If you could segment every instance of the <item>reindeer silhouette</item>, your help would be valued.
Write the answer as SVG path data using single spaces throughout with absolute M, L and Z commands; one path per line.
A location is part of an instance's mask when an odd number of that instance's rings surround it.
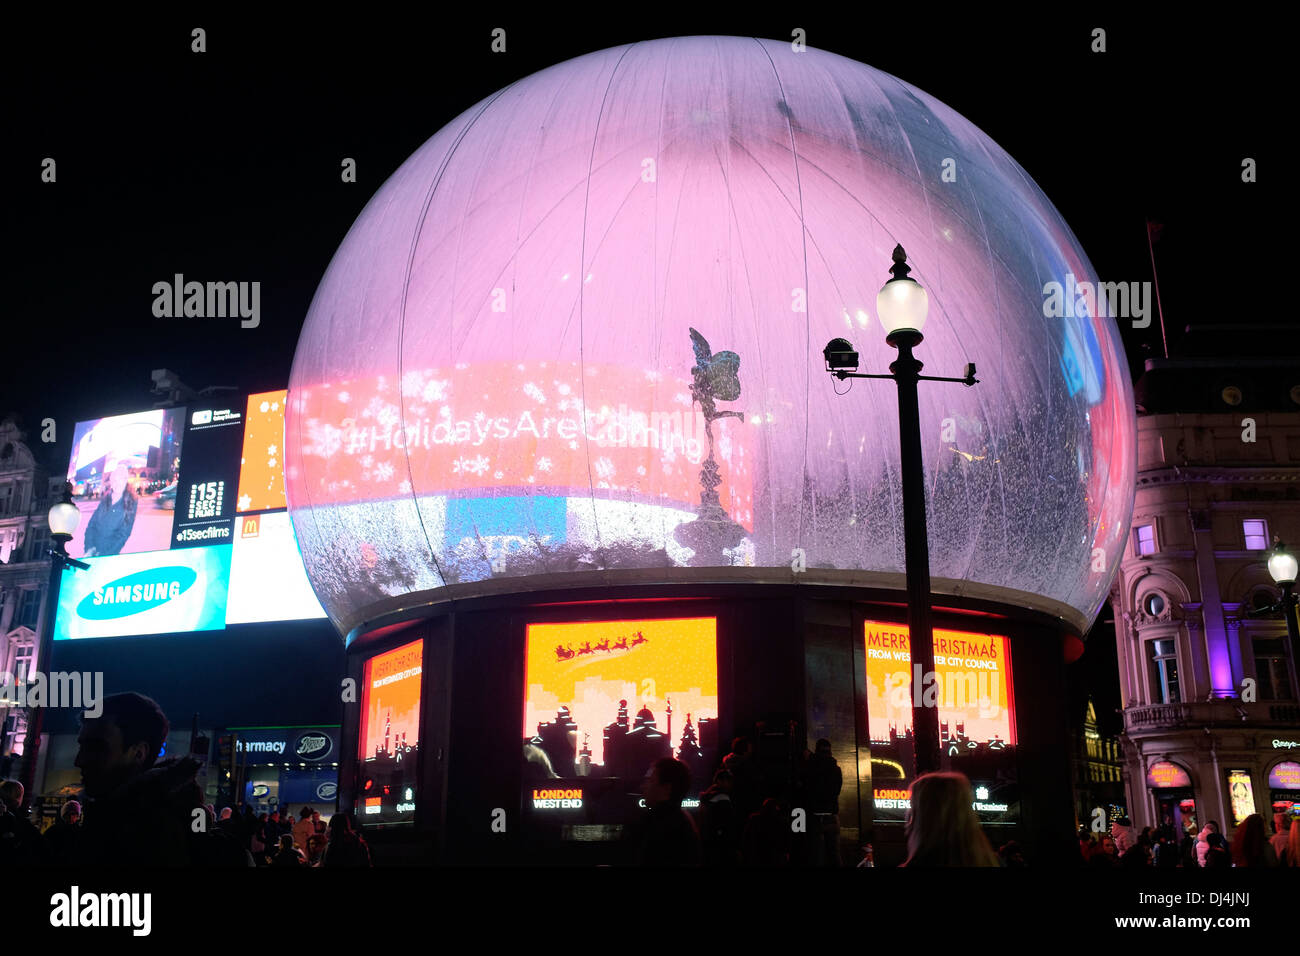
M 628 649 L 628 639 L 626 635 L 619 638 L 613 645 L 613 649 Z
M 606 638 L 594 645 L 594 649 L 599 651 L 606 652 L 610 651 L 610 646 L 608 638 Z
M 586 654 L 590 654 L 594 653 L 593 649 L 589 641 L 583 644 L 576 652 L 579 656 Z
M 638 631 L 635 638 L 631 642 L 631 647 L 639 644 L 649 642 L 643 635 L 641 631 Z

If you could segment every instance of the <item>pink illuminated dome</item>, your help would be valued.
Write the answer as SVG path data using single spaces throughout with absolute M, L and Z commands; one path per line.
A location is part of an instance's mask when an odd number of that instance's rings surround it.
M 962 116 L 902 80 L 834 54 L 751 38 L 693 37 L 638 43 L 585 55 L 530 76 L 475 104 L 429 139 L 375 194 L 341 244 L 316 292 L 293 362 L 287 424 L 289 506 L 310 578 L 331 619 L 344 632 L 391 609 L 457 596 L 594 583 L 745 580 L 904 586 L 896 395 L 892 381 L 834 382 L 821 356 L 828 339 L 846 337 L 861 354 L 862 371 L 884 372 L 893 357 L 875 312 L 896 243 L 930 299 L 919 356 L 928 374 L 958 376 L 974 361 L 981 385 L 922 383 L 920 405 L 934 589 L 1049 611 L 1081 633 L 1104 601 L 1130 521 L 1135 474 L 1134 404 L 1116 324 L 1081 301 L 1062 318 L 1046 315 L 1044 285 L 1097 281 L 1090 263 L 1060 215 L 1017 162 Z

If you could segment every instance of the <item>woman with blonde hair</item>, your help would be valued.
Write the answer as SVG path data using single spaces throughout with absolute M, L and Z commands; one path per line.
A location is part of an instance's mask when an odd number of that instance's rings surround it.
M 963 774 L 954 772 L 922 774 L 911 786 L 911 806 L 906 825 L 908 856 L 902 866 L 915 867 L 953 867 L 998 866 L 998 860 L 982 830 L 972 805 L 973 798 L 969 781 Z

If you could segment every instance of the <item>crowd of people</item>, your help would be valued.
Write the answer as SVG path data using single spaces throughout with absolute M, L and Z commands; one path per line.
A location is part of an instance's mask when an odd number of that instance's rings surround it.
M 0 868 L 11 866 L 370 866 L 369 849 L 347 813 L 334 813 L 326 826 L 319 813 L 304 807 L 296 824 L 278 812 L 256 815 L 250 807 L 223 809 L 219 818 L 214 807 L 206 802 L 196 776 L 200 763 L 190 756 L 157 759 L 169 729 L 167 719 L 154 700 L 129 692 L 104 698 L 99 717 L 83 721 L 75 765 L 81 770 L 86 806 L 71 800 L 62 806 L 59 820 L 44 834 L 26 817 L 23 786 L 13 779 L 0 782 Z
M 1289 814 L 1274 813 L 1273 835 L 1269 835 L 1264 818 L 1259 814 L 1249 815 L 1237 828 L 1230 843 L 1222 834 L 1216 821 L 1211 821 L 1198 830 L 1190 825 L 1181 835 L 1167 816 L 1160 827 L 1145 827 L 1139 833 L 1126 816 L 1113 824 L 1109 832 L 1094 834 L 1082 827 L 1079 832 L 1080 863 L 1092 867 L 1210 868 L 1300 866 L 1300 828 Z
M 200 764 L 190 756 L 158 760 L 169 725 L 154 700 L 128 692 L 104 699 L 100 717 L 83 721 L 76 764 L 81 770 L 87 806 L 71 799 L 62 806 L 59 820 L 44 834 L 26 817 L 22 784 L 12 780 L 0 781 L 0 868 L 11 866 L 371 866 L 370 850 L 348 813 L 334 813 L 326 823 L 318 810 L 304 805 L 294 820 L 287 808 L 259 814 L 248 805 L 217 810 L 206 802 L 195 776 Z M 641 783 L 646 815 L 627 832 L 630 860 L 643 865 L 739 867 L 841 866 L 838 804 L 844 776 L 825 738 L 795 759 L 758 753 L 751 738 L 737 737 L 692 816 L 682 805 L 692 786 L 688 765 L 669 756 L 654 762 Z M 1250 815 L 1237 827 L 1230 844 L 1213 821 L 1179 835 L 1171 820 L 1139 832 L 1123 817 L 1104 834 L 1079 830 L 1080 863 L 1092 867 L 1219 867 L 1300 866 L 1300 828 L 1289 815 L 1278 813 L 1271 838 L 1261 815 Z M 973 808 L 970 782 L 963 774 L 946 772 L 925 774 L 913 781 L 906 825 L 907 867 L 966 866 L 1024 867 L 1025 859 L 1014 840 L 994 851 Z M 873 866 L 868 846 L 860 866 Z

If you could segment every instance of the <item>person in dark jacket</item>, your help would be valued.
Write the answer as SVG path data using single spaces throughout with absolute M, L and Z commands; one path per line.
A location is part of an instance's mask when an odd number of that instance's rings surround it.
M 647 808 L 645 817 L 632 831 L 636 862 L 643 866 L 699 866 L 702 862 L 700 838 L 693 819 L 680 805 L 690 788 L 690 772 L 686 764 L 670 756 L 654 761 L 644 778 L 642 792 Z
M 340 812 L 332 815 L 328 825 L 329 833 L 329 841 L 323 857 L 323 866 L 368 867 L 372 865 L 369 848 L 363 838 L 354 831 L 349 814 Z
M 82 865 L 121 866 L 189 866 L 193 811 L 202 807 L 201 789 L 195 802 L 197 760 L 186 756 L 158 762 L 157 758 L 170 726 L 155 701 L 133 692 L 106 697 L 99 718 L 83 718 L 75 764 L 81 771 L 84 790 L 88 799 L 78 857 Z
M 49 862 L 49 849 L 39 829 L 31 822 L 22 806 L 26 794 L 22 785 L 18 780 L 5 780 L 0 785 L 0 870 L 16 867 L 42 866 Z
M 701 794 L 698 818 L 704 863 L 708 866 L 733 867 L 739 865 L 739 848 L 741 832 L 741 822 L 731 795 L 734 785 L 734 777 L 728 770 L 720 769 L 715 773 L 712 785 Z
M 59 820 L 47 830 L 44 836 L 53 865 L 73 865 L 79 856 L 78 850 L 81 833 L 81 806 L 79 802 L 69 800 L 62 806 Z
M 137 495 L 131 494 L 128 486 L 129 469 L 125 461 L 117 464 L 108 479 L 109 487 L 102 497 L 86 528 L 84 539 L 84 556 L 88 557 L 120 554 L 131 534 L 138 508 Z
M 303 852 L 296 847 L 294 838 L 292 834 L 287 833 L 280 836 L 278 851 L 272 860 L 271 865 L 275 867 L 297 867 L 306 866 L 307 861 Z
M 842 772 L 832 754 L 830 742 L 824 738 L 817 741 L 814 753 L 809 757 L 803 774 L 804 794 L 808 812 L 813 819 L 809 821 L 813 843 L 813 864 L 820 866 L 841 866 L 841 859 L 839 849 L 839 797 L 842 787 Z

